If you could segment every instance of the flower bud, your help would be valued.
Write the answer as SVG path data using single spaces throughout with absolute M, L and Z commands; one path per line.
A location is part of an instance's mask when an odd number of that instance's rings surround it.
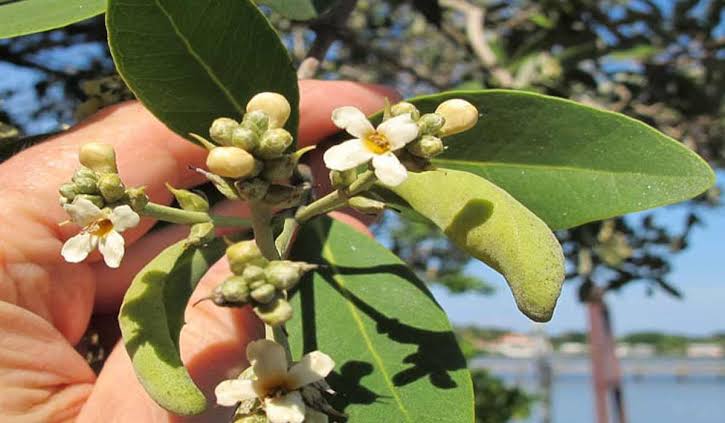
M 92 170 L 86 167 L 79 167 L 75 172 L 72 178 L 73 182 L 82 179 L 90 179 L 94 181 L 94 182 L 98 180 L 98 175 Z
M 262 135 L 259 146 L 256 152 L 258 157 L 265 159 L 273 159 L 278 158 L 284 154 L 284 153 L 292 143 L 293 139 L 291 134 L 287 131 L 280 128 L 272 129 L 267 131 Z
M 242 275 L 246 281 L 251 282 L 249 283 L 256 281 L 265 280 L 265 269 L 259 266 L 253 265 L 248 265 L 243 269 Z
M 246 107 L 246 112 L 260 111 L 264 112 L 269 118 L 269 128 L 273 129 L 283 127 L 287 121 L 291 112 L 291 108 L 289 103 L 285 97 L 277 93 L 269 92 L 263 92 L 254 96 L 248 103 Z
M 408 113 L 415 122 L 421 117 L 419 110 L 412 104 L 408 102 L 401 102 L 392 106 L 391 113 L 392 117 L 402 115 Z
M 207 166 L 211 172 L 220 176 L 238 179 L 244 178 L 248 176 L 253 172 L 255 165 L 254 157 L 244 150 L 236 147 L 218 147 L 209 152 L 206 162 Z
M 65 183 L 60 186 L 59 191 L 59 192 L 61 196 L 69 201 L 72 201 L 78 193 L 75 184 L 71 183 Z
M 149 197 L 145 192 L 145 187 L 134 187 L 126 190 L 126 194 L 129 199 L 129 204 L 132 209 L 137 212 L 141 211 L 145 208 L 149 201 Z
M 478 120 L 479 113 L 476 107 L 467 101 L 462 99 L 450 99 L 440 104 L 437 108 L 435 113 L 445 117 L 445 123 L 440 130 L 440 136 L 448 136 L 465 131 L 475 126 Z
M 226 253 L 232 272 L 239 275 L 242 274 L 246 266 L 253 265 L 263 267 L 267 265 L 268 261 L 261 253 L 254 240 L 248 240 L 235 243 L 227 248 Z
M 85 199 L 89 201 L 99 208 L 101 208 L 105 207 L 105 203 L 102 196 L 98 195 L 80 194 L 75 197 L 76 199 L 81 198 Z
M 201 222 L 203 223 L 198 223 L 191 226 L 189 234 L 186 239 L 186 246 L 196 246 L 203 245 L 213 240 L 215 236 L 215 225 L 211 222 Z
M 354 209 L 364 214 L 376 215 L 381 213 L 385 210 L 386 204 L 380 201 L 374 200 L 366 197 L 360 196 L 356 196 L 348 199 L 348 205 Z
M 215 304 L 222 306 L 240 306 L 248 302 L 249 298 L 249 289 L 245 280 L 239 276 L 231 276 L 216 288 L 212 294 L 212 299 Z
M 118 174 L 114 173 L 108 173 L 100 176 L 97 185 L 100 192 L 106 202 L 112 203 L 121 199 L 125 194 L 125 187 Z
M 87 143 L 82 145 L 79 152 L 79 160 L 82 165 L 94 171 L 102 173 L 117 173 L 116 160 L 115 152 L 113 148 L 110 144 L 98 143 Z
M 317 268 L 318 266 L 302 262 L 295 262 L 287 260 L 277 260 L 275 261 L 271 261 L 265 269 L 266 281 L 273 285 L 278 289 L 282 290 L 286 290 L 290 289 L 297 284 L 304 273 L 310 270 Z
M 273 300 L 275 296 L 276 290 L 274 286 L 268 283 L 267 283 L 255 289 L 251 293 L 251 297 L 257 302 L 262 304 L 266 304 Z
M 435 113 L 429 113 L 424 115 L 419 119 L 418 123 L 419 129 L 419 133 L 422 135 L 428 134 L 432 135 L 436 135 L 439 131 L 444 125 L 446 121 L 444 117 L 439 114 Z
M 254 179 L 243 181 L 238 181 L 235 185 L 240 196 L 247 201 L 254 201 L 263 199 L 267 193 L 270 183 L 260 178 L 254 178 Z
M 282 296 L 278 295 L 271 301 L 269 303 L 260 305 L 254 308 L 255 312 L 262 321 L 271 326 L 278 326 L 285 323 L 292 318 L 292 309 L 289 304 Z
M 262 177 L 269 181 L 276 181 L 285 180 L 291 177 L 297 164 L 297 161 L 293 155 L 289 154 L 276 159 L 269 160 L 265 162 L 264 167 L 261 173 Z
M 246 128 L 252 130 L 255 134 L 259 136 L 269 129 L 269 116 L 264 112 L 260 110 L 255 110 L 257 111 L 252 111 L 245 114 L 241 125 Z
M 238 126 L 233 131 L 231 135 L 231 145 L 242 149 L 250 153 L 256 149 L 259 143 L 258 137 L 255 132 L 248 128 L 244 127 Z
M 182 209 L 192 211 L 198 211 L 205 212 L 209 210 L 210 206 L 206 197 L 198 193 L 183 189 L 177 189 L 167 183 L 166 184 L 167 189 L 172 193 Z
M 443 152 L 445 148 L 441 139 L 431 135 L 425 135 L 419 139 L 410 143 L 406 146 L 407 151 L 416 156 L 421 158 L 430 159 L 438 155 Z
M 356 169 L 349 169 L 344 171 L 331 171 L 329 175 L 330 181 L 333 188 L 340 189 L 345 188 L 352 184 L 357 178 L 357 173 Z
M 249 282 L 248 282 L 250 291 L 251 290 L 254 290 L 266 284 L 268 284 L 267 283 L 266 279 L 259 279 L 261 280 L 257 280 Z
M 239 127 L 239 124 L 234 119 L 224 117 L 215 119 L 210 127 L 209 132 L 210 137 L 218 144 L 227 146 L 232 145 L 232 136 L 235 129 Z
M 74 184 L 76 192 L 83 194 L 98 194 L 99 192 L 96 179 L 87 178 L 74 178 L 73 184 Z

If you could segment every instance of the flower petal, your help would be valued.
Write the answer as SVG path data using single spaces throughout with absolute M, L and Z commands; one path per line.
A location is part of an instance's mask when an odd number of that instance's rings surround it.
M 250 380 L 233 379 L 220 382 L 215 389 L 215 393 L 217 404 L 224 406 L 234 406 L 237 402 L 244 401 L 249 399 L 256 398 L 256 394 L 252 386 L 252 381 Z
M 290 389 L 297 389 L 305 385 L 313 383 L 326 377 L 334 368 L 335 364 L 331 357 L 319 351 L 314 351 L 303 356 L 301 360 L 289 369 L 287 379 L 287 387 Z
M 70 216 L 72 221 L 81 227 L 85 227 L 97 220 L 104 217 L 102 210 L 85 198 L 77 198 L 70 204 L 64 205 L 64 209 Z
M 249 343 L 246 350 L 248 359 L 253 368 L 253 372 L 261 384 L 266 386 L 281 384 L 286 377 L 288 364 L 285 351 L 283 347 L 277 343 L 266 339 L 262 339 Z
M 301 423 L 304 421 L 306 408 L 301 395 L 298 391 L 293 391 L 285 395 L 275 398 L 269 398 L 265 399 L 265 409 L 268 420 L 272 423 Z
M 403 114 L 387 120 L 379 125 L 377 129 L 378 132 L 385 136 L 390 143 L 392 150 L 397 150 L 403 147 L 408 143 L 412 141 L 418 136 L 419 130 L 418 126 L 415 121 L 414 122 L 409 114 Z
M 114 208 L 109 218 L 113 224 L 114 231 L 122 232 L 130 228 L 137 226 L 140 220 L 140 216 L 127 205 L 124 205 Z
M 342 171 L 352 169 L 370 160 L 375 155 L 368 150 L 360 139 L 351 139 L 340 144 L 333 146 L 326 151 L 323 157 L 326 167 L 332 170 Z
M 363 112 L 356 108 L 351 106 L 345 106 L 333 110 L 332 115 L 332 120 L 335 125 L 342 129 L 346 130 L 348 133 L 357 138 L 363 138 L 375 130 L 374 128 Z
M 373 165 L 375 169 L 375 174 L 382 184 L 389 186 L 396 186 L 403 182 L 407 177 L 407 171 L 394 154 L 390 153 L 377 156 L 373 159 Z
M 67 240 L 62 247 L 61 254 L 67 262 L 76 263 L 83 261 L 87 257 L 94 247 L 91 234 L 85 232 L 81 232 Z
M 306 411 L 304 423 L 328 423 L 328 417 L 327 415 L 313 409 L 309 407 L 306 407 Z
M 119 233 L 114 230 L 112 230 L 100 239 L 98 247 L 102 255 L 107 266 L 113 268 L 118 268 L 124 255 L 125 249 L 124 247 L 125 243 L 124 239 Z

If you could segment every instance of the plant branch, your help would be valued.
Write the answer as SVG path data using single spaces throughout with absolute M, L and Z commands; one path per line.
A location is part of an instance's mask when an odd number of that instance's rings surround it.
M 335 40 L 347 21 L 349 16 L 356 6 L 357 0 L 340 0 L 336 6 L 329 12 L 309 27 L 316 33 L 315 39 L 306 57 L 299 66 L 297 73 L 298 79 L 310 79 L 314 77 L 330 46 Z
M 269 206 L 258 201 L 249 201 L 249 206 L 251 214 L 251 221 L 256 243 L 263 255 L 269 260 L 279 260 L 280 256 L 275 245 L 273 230 L 271 224 L 272 210 Z
M 205 212 L 191 211 L 176 208 L 154 203 L 148 203 L 140 213 L 144 216 L 151 217 L 155 219 L 167 222 L 179 224 L 191 224 L 211 222 L 218 226 L 235 227 L 246 227 L 250 226 L 250 220 L 232 216 L 223 216 L 213 215 Z
M 302 208 L 299 209 L 295 215 L 295 218 L 298 223 L 303 223 L 317 216 L 336 209 L 343 206 L 347 203 L 348 198 L 368 189 L 376 182 L 377 178 L 372 170 L 367 170 L 358 176 L 358 177 L 347 189 L 334 191 Z

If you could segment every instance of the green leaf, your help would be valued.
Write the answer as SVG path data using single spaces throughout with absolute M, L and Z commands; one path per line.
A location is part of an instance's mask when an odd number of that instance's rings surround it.
M 132 361 L 137 377 L 148 393 L 159 405 L 172 412 L 182 415 L 200 414 L 206 407 L 206 400 L 202 392 L 197 388 L 183 364 L 179 354 L 179 335 L 184 322 L 184 310 L 196 285 L 212 264 L 223 256 L 226 245 L 223 240 L 217 239 L 202 247 L 188 247 L 185 240 L 177 242 L 163 251 L 136 275 L 124 298 L 119 317 L 119 322 L 125 346 Z
M 280 93 L 288 99 L 292 107 L 292 113 L 286 127 L 294 135 L 297 129 L 299 96 L 296 75 L 287 52 L 272 27 L 254 4 L 247 0 L 109 0 L 107 19 L 110 49 L 117 69 L 129 87 L 145 106 L 172 130 L 187 138 L 189 133 L 206 134 L 212 121 L 218 117 L 225 116 L 237 119 L 243 114 L 248 100 L 258 92 L 269 91 Z
M 425 112 L 433 111 L 439 103 L 451 98 L 463 98 L 477 106 L 482 115 L 476 127 L 468 131 L 446 139 L 447 151 L 433 162 L 438 166 L 471 172 L 483 177 L 503 188 L 555 229 L 566 228 L 627 213 L 679 202 L 700 194 L 714 184 L 714 173 L 704 161 L 681 144 L 646 125 L 623 115 L 592 108 L 570 101 L 532 93 L 501 90 L 450 92 L 408 100 Z
M 473 422 L 473 396 L 470 375 L 447 318 L 424 285 L 398 258 L 372 239 L 358 233 L 344 224 L 324 218 L 314 220 L 300 231 L 293 253 L 295 259 L 325 265 L 303 279 L 292 299 L 295 316 L 288 324 L 293 355 L 298 358 L 305 352 L 320 350 L 330 355 L 336 362 L 336 371 L 326 379 L 338 393 L 332 399 L 333 407 L 349 415 L 351 422 Z
M 30 34 L 55 29 L 96 16 L 104 12 L 106 5 L 106 0 L 23 0 L 0 5 L 0 39 Z
M 564 258 L 560 245 L 545 223 L 503 190 L 486 180 L 467 172 L 441 169 L 441 170 L 410 174 L 404 183 L 391 189 L 414 209 L 435 223 L 458 247 L 497 270 L 506 278 L 520 310 L 534 321 L 550 321 L 564 278 Z
M 339 0 L 261 0 L 257 2 L 268 6 L 281 15 L 292 20 L 302 21 L 314 19 L 329 10 Z

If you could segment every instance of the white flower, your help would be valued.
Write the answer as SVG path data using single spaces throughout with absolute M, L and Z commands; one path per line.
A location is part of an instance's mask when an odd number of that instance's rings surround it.
M 409 114 L 403 114 L 384 121 L 375 129 L 360 109 L 348 106 L 335 109 L 332 114 L 332 120 L 337 126 L 357 138 L 346 141 L 327 150 L 324 155 L 324 162 L 329 169 L 343 171 L 354 168 L 371 160 L 377 177 L 384 184 L 390 186 L 397 186 L 407 178 L 407 170 L 400 162 L 393 152 L 402 148 L 418 136 L 418 127 Z
M 334 361 L 324 353 L 317 351 L 307 354 L 298 362 L 289 367 L 285 351 L 281 345 L 269 340 L 259 340 L 250 343 L 247 347 L 247 357 L 251 365 L 253 376 L 249 378 L 242 378 L 222 381 L 215 389 L 217 404 L 224 406 L 233 406 L 238 403 L 258 398 L 263 405 L 268 419 L 272 423 L 300 423 L 304 421 L 326 421 L 326 416 L 306 407 L 300 392 L 300 388 L 324 379 L 334 368 Z M 241 374 L 246 375 L 248 371 Z
M 113 269 L 118 267 L 124 254 L 124 239 L 119 233 L 125 230 L 134 227 L 139 223 L 140 217 L 127 205 L 116 207 L 112 210 L 107 208 L 101 209 L 85 198 L 76 198 L 73 203 L 64 205 L 64 209 L 71 216 L 71 220 L 83 228 L 79 234 L 67 240 L 62 248 L 61 253 L 67 262 L 76 263 L 83 261 L 97 246 L 103 257 L 106 264 Z

